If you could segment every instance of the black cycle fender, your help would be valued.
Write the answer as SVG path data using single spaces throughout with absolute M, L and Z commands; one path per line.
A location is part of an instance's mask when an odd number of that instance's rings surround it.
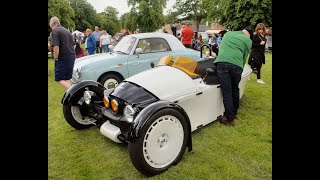
M 86 80 L 75 84 L 68 89 L 65 93 L 63 97 L 61 102 L 63 105 L 67 104 L 76 105 L 76 104 L 80 97 L 82 97 L 86 87 L 87 87 L 92 91 L 97 94 L 103 97 L 103 93 L 106 88 L 101 84 L 95 81 L 87 80 Z
M 143 128 L 152 115 L 159 111 L 160 110 L 166 108 L 172 108 L 180 112 L 184 116 L 187 121 L 189 134 L 187 146 L 189 153 L 192 149 L 192 145 L 191 130 L 191 125 L 190 120 L 187 114 L 183 108 L 177 104 L 172 102 L 164 101 L 158 101 L 149 105 L 140 112 L 133 122 L 130 127 L 130 130 L 128 136 L 128 141 L 133 142 L 139 137 Z

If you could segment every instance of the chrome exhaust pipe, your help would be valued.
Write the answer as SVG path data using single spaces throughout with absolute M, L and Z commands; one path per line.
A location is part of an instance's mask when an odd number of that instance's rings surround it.
M 121 143 L 123 142 L 119 140 L 118 137 L 121 133 L 120 127 L 119 129 L 118 127 L 113 125 L 108 121 L 104 122 L 100 128 L 100 130 L 101 134 L 102 134 L 115 142 L 120 143 Z

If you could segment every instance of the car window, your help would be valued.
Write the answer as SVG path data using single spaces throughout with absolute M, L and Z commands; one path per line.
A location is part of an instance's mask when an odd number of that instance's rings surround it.
M 141 48 L 143 50 L 142 53 L 147 53 L 162 52 L 171 51 L 171 49 L 166 40 L 165 40 L 161 38 L 148 38 L 144 39 L 140 39 L 138 43 L 137 48 Z
M 128 54 L 130 53 L 136 41 L 136 39 L 137 38 L 133 37 L 124 36 L 115 47 L 114 50 L 115 53 L 119 53 Z

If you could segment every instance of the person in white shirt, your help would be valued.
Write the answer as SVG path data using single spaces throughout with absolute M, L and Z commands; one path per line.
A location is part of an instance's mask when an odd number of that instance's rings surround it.
M 108 44 L 109 46 L 111 43 L 111 35 L 108 34 L 106 30 L 102 30 L 102 36 L 100 38 L 100 47 L 102 47 L 102 49 L 103 49 L 105 53 L 109 52 Z

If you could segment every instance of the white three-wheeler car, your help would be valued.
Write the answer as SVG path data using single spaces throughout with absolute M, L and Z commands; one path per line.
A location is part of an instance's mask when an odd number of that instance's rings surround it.
M 83 129 L 95 125 L 99 127 L 102 134 L 112 140 L 118 143 L 128 143 L 130 157 L 134 166 L 142 173 L 148 176 L 158 174 L 168 169 L 169 167 L 178 163 L 184 154 L 186 146 L 190 152 L 192 149 L 192 142 L 191 133 L 196 130 L 216 120 L 224 114 L 224 109 L 221 90 L 217 78 L 215 65 L 213 63 L 215 58 L 202 58 L 198 61 L 193 60 L 180 56 L 175 59 L 171 56 L 166 56 L 161 58 L 157 66 L 126 79 L 113 90 L 106 90 L 102 84 L 92 81 L 84 81 L 74 84 L 65 94 L 62 100 L 64 116 L 67 122 L 73 127 L 77 129 Z M 240 83 L 240 98 L 242 97 L 248 77 L 251 72 L 251 68 L 247 65 L 245 65 Z

